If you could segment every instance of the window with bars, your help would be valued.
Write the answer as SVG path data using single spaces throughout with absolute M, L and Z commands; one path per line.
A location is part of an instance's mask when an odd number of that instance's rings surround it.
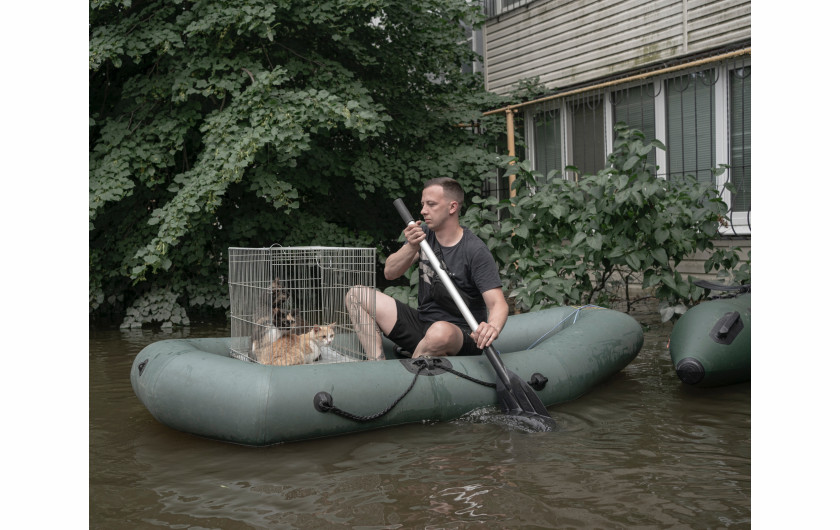
M 750 194 L 751 186 L 751 111 L 750 66 L 733 69 L 729 73 L 730 129 L 730 152 L 731 180 L 737 189 L 732 201 L 733 211 L 738 212 L 749 212 L 751 208 L 751 198 Z
M 594 174 L 604 168 L 606 162 L 605 143 L 605 128 L 603 98 L 600 94 L 571 101 L 568 106 L 571 117 L 571 154 L 569 164 L 576 167 L 581 175 L 588 174 Z
M 567 102 L 565 109 L 567 119 L 571 124 L 567 132 L 563 115 L 564 107 L 552 106 L 532 113 L 534 148 L 534 168 L 545 178 L 551 170 L 562 170 L 567 166 L 575 166 L 580 174 L 592 174 L 603 168 L 606 160 L 605 143 L 604 107 L 602 97 L 598 95 Z
M 552 169 L 561 169 L 561 147 L 563 139 L 561 115 L 560 109 L 555 108 L 536 113 L 533 117 L 533 122 L 535 142 L 535 170 L 546 177 Z
M 535 0 L 484 0 L 484 14 L 489 17 L 496 16 L 516 8 L 533 2 Z
M 715 73 L 712 69 L 683 75 L 665 80 L 667 123 L 666 145 L 667 171 L 668 179 L 677 179 L 688 174 L 693 175 L 699 182 L 714 183 L 713 170 L 716 166 L 715 153 L 715 97 L 714 87 Z
M 582 174 L 594 174 L 606 165 L 606 154 L 611 152 L 614 139 L 613 126 L 620 121 L 642 131 L 648 140 L 657 139 L 666 144 L 666 151 L 655 150 L 653 157 L 660 176 L 669 179 L 678 179 L 689 173 L 702 182 L 714 183 L 720 187 L 728 180 L 736 186 L 736 194 L 723 193 L 732 211 L 734 223 L 749 230 L 751 175 L 750 68 L 748 60 L 656 78 L 634 85 L 615 87 L 535 106 L 526 111 L 530 121 L 528 155 L 534 168 L 545 176 L 550 170 L 575 165 Z M 720 164 L 727 164 L 731 168 L 720 177 L 715 177 L 714 170 Z
M 656 137 L 655 103 L 657 91 L 657 85 L 653 83 L 646 83 L 641 85 L 626 87 L 610 92 L 612 119 L 613 126 L 620 122 L 631 128 L 641 130 L 648 142 Z M 648 154 L 646 162 L 652 166 L 657 166 L 656 151 Z M 612 142 L 616 139 L 613 129 Z
M 632 128 L 637 129 L 643 132 L 647 140 L 655 139 L 655 106 L 654 102 L 656 91 L 653 83 L 647 83 L 643 85 L 629 87 L 611 92 L 613 123 L 623 122 Z

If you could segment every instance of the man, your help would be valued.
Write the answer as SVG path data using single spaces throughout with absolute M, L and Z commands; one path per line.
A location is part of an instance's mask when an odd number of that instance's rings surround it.
M 464 200 L 463 188 L 454 180 L 449 178 L 437 178 L 424 183 L 420 213 L 426 226 L 422 227 L 418 221 L 404 229 L 406 244 L 388 257 L 385 264 L 385 277 L 390 280 L 398 278 L 419 260 L 418 308 L 414 309 L 384 293 L 363 287 L 354 287 L 347 292 L 346 303 L 365 352 L 370 359 L 384 359 L 379 331 L 403 349 L 413 352 L 412 357 L 458 355 L 478 355 L 498 337 L 507 320 L 508 308 L 502 289 L 497 265 L 485 244 L 470 230 L 460 225 L 459 216 Z M 468 324 L 455 306 L 419 245 L 425 238 L 449 274 L 454 284 L 465 296 L 465 302 L 479 325 L 475 331 L 471 331 Z M 375 326 L 371 315 L 375 306 Z

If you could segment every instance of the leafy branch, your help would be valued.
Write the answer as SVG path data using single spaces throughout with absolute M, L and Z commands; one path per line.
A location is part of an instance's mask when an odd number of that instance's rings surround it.
M 522 311 L 557 304 L 609 303 L 610 284 L 618 282 L 628 296 L 630 282 L 641 274 L 643 288 L 651 290 L 667 309 L 697 301 L 705 292 L 678 271 L 677 266 L 688 256 L 700 251 L 711 251 L 705 270 L 730 271 L 738 264 L 738 249 L 716 250 L 713 244 L 728 209 L 718 190 L 689 176 L 673 182 L 656 177 L 654 165 L 647 160 L 654 150 L 666 147 L 656 139 L 646 144 L 643 133 L 619 123 L 616 127 L 617 138 L 606 168 L 593 175 L 582 176 L 577 181 L 561 178 L 554 169 L 545 177 L 531 169 L 527 161 L 515 164 L 509 171 L 517 175 L 515 182 L 516 195 L 514 200 L 477 199 L 463 218 L 484 240 L 500 265 L 505 289 Z M 631 303 L 627 295 L 628 312 Z

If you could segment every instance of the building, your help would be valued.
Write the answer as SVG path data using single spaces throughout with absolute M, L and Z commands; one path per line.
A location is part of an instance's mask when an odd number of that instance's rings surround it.
M 722 228 L 717 244 L 740 247 L 746 260 L 751 238 L 751 47 L 751 2 L 747 0 L 483 0 L 487 18 L 482 37 L 473 39 L 481 48 L 486 89 L 507 95 L 521 82 L 538 76 L 549 93 L 515 107 L 518 125 L 527 145 L 523 154 L 540 173 L 573 165 L 588 175 L 606 166 L 606 157 L 612 150 L 612 126 L 620 120 L 665 144 L 668 151 L 655 150 L 661 178 L 671 179 L 687 173 L 722 186 L 727 180 L 736 186 L 737 194 L 724 193 L 731 215 L 731 225 Z M 710 279 L 703 271 L 704 255 L 680 264 L 680 272 Z M 711 171 L 723 163 L 730 168 L 717 178 Z

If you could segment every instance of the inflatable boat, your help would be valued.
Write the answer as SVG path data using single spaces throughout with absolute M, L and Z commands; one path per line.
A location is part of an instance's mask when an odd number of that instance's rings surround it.
M 696 282 L 700 286 L 729 293 L 714 299 L 702 302 L 691 308 L 676 322 L 672 331 L 669 346 L 671 358 L 678 376 L 683 383 L 699 387 L 720 386 L 750 381 L 751 375 L 751 301 L 750 286 L 725 286 L 702 282 Z
M 494 409 L 497 405 L 496 374 L 485 356 L 410 359 L 401 357 L 391 341 L 383 339 L 387 361 L 330 362 L 327 358 L 311 364 L 291 366 L 265 366 L 232 357 L 229 338 L 168 339 L 148 345 L 136 356 L 129 375 L 134 392 L 156 420 L 174 429 L 207 438 L 251 446 L 260 446 L 332 436 L 410 423 L 453 420 L 480 409 Z M 640 324 L 627 314 L 594 306 L 573 307 L 563 306 L 510 317 L 495 345 L 506 368 L 529 383 L 546 407 L 573 400 L 630 364 L 642 347 L 643 333 Z M 332 345 L 340 351 L 341 333 Z

